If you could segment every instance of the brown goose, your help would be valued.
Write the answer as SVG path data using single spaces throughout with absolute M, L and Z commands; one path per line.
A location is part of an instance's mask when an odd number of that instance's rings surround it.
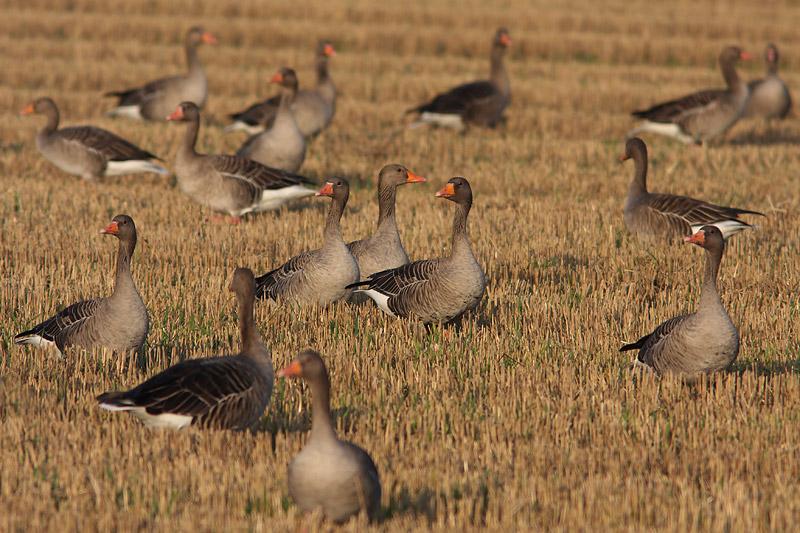
M 684 238 L 686 242 L 696 244 L 706 250 L 705 275 L 697 312 L 672 318 L 658 326 L 655 331 L 634 343 L 623 346 L 619 351 L 639 350 L 636 362 L 660 374 L 673 373 L 690 377 L 725 369 L 736 359 L 739 349 L 739 334 L 722 304 L 717 287 L 718 272 L 725 245 L 722 233 L 714 226 L 704 226 L 694 235 Z
M 188 74 L 173 76 L 152 81 L 141 87 L 106 93 L 106 95 L 119 98 L 118 106 L 110 111 L 109 115 L 156 121 L 162 121 L 181 102 L 190 101 L 202 108 L 207 100 L 207 79 L 196 49 L 202 44 L 216 44 L 217 40 L 212 34 L 199 27 L 193 27 L 187 33 L 185 39 L 185 48 L 188 67 Z
M 490 60 L 490 76 L 488 80 L 482 80 L 458 86 L 445 93 L 439 94 L 430 101 L 407 111 L 407 113 L 417 113 L 419 116 L 417 121 L 410 126 L 414 127 L 425 124 L 430 124 L 461 129 L 468 125 L 474 125 L 493 128 L 503 120 L 503 113 L 510 103 L 511 98 L 509 78 L 504 65 L 503 58 L 511 40 L 507 29 L 499 27 L 493 39 Z
M 396 164 L 391 164 L 383 167 L 380 172 L 378 182 L 378 192 L 379 214 L 376 232 L 370 237 L 352 242 L 347 245 L 351 252 L 358 262 L 361 278 L 364 279 L 376 272 L 398 267 L 406 264 L 410 261 L 401 242 L 395 218 L 395 210 L 397 187 L 407 183 L 421 183 L 426 181 L 424 177 L 415 174 L 402 165 Z
M 17 335 L 13 341 L 18 345 L 32 345 L 42 347 L 56 347 L 60 357 L 67 347 L 75 346 L 89 350 L 99 347 L 104 347 L 116 352 L 134 352 L 139 350 L 145 342 L 149 327 L 148 313 L 131 275 L 130 262 L 138 239 L 133 219 L 126 215 L 117 215 L 100 233 L 116 236 L 119 240 L 114 290 L 110 296 L 91 300 L 83 300 L 69 306 L 51 318 L 27 331 Z
M 335 55 L 335 51 L 331 43 L 323 40 L 319 42 L 316 51 L 317 85 L 315 89 L 309 89 L 299 90 L 296 97 L 290 107 L 299 129 L 305 137 L 313 137 L 328 126 L 332 120 L 335 112 L 336 89 L 329 74 L 328 67 L 329 58 Z M 280 102 L 280 96 L 274 96 L 262 102 L 252 105 L 243 111 L 229 115 L 235 121 L 224 130 L 228 131 L 245 131 L 250 134 L 258 133 L 271 126 L 275 118 Z
M 274 122 L 268 130 L 250 137 L 237 152 L 237 156 L 248 158 L 267 166 L 295 173 L 303 163 L 306 152 L 306 141 L 295 120 L 290 106 L 297 95 L 298 81 L 294 70 L 284 67 L 274 75 L 271 81 L 279 84 L 283 87 L 279 106 Z
M 92 181 L 101 177 L 147 172 L 151 172 L 164 175 L 170 173 L 164 167 L 151 161 L 159 158 L 153 154 L 144 150 L 106 130 L 91 126 L 73 126 L 59 129 L 59 110 L 52 99 L 43 96 L 21 110 L 21 115 L 42 114 L 47 118 L 47 123 L 37 134 L 36 145 L 41 154 L 48 160 L 63 171 Z
M 280 267 L 256 278 L 256 297 L 262 299 L 285 300 L 300 304 L 312 304 L 325 305 L 348 297 L 351 291 L 345 286 L 359 280 L 359 271 L 358 264 L 342 239 L 340 223 L 349 195 L 349 184 L 344 178 L 330 178 L 316 195 L 333 197 L 325 224 L 323 245 L 320 249 L 305 252 L 291 259 Z
M 313 195 L 314 191 L 305 187 L 314 183 L 309 179 L 289 172 L 268 167 L 254 161 L 239 156 L 198 154 L 195 150 L 200 121 L 199 107 L 190 102 L 182 102 L 167 119 L 187 122 L 186 135 L 176 154 L 175 168 L 178 184 L 182 191 L 196 201 L 217 211 L 226 212 L 236 220 L 246 213 L 277 209 L 291 200 Z
M 381 489 L 379 474 L 373 460 L 366 451 L 352 443 L 338 439 L 330 410 L 330 382 L 327 370 L 319 354 L 313 351 L 307 350 L 300 353 L 290 365 L 278 372 L 279 377 L 304 379 L 311 389 L 312 401 L 312 425 L 311 434 L 304 447 L 292 460 L 288 467 L 288 480 L 289 492 L 296 505 L 304 512 L 322 511 L 327 519 L 340 524 L 364 510 L 370 520 L 376 520 L 380 511 Z
M 648 192 L 646 183 L 647 169 L 647 147 L 641 139 L 633 138 L 626 142 L 625 154 L 619 157 L 622 162 L 633 157 L 635 164 L 635 172 L 629 187 L 627 199 L 624 210 L 624 221 L 630 232 L 640 237 L 651 237 L 674 238 L 693 234 L 705 225 L 713 225 L 719 228 L 725 239 L 752 226 L 739 218 L 741 214 L 764 215 L 758 212 L 736 208 L 719 206 L 684 196 Z
M 779 57 L 778 48 L 771 42 L 767 47 L 765 53 L 765 59 L 767 66 L 767 74 L 765 78 L 749 82 L 750 96 L 744 113 L 744 117 L 760 117 L 768 119 L 785 119 L 791 110 L 792 103 L 790 94 L 787 87 L 778 74 Z
M 449 199 L 457 204 L 453 225 L 451 254 L 447 257 L 413 262 L 397 268 L 375 273 L 366 280 L 347 286 L 370 296 L 383 311 L 393 316 L 415 317 L 425 323 L 451 321 L 479 304 L 485 290 L 487 278 L 474 256 L 467 233 L 467 219 L 472 203 L 472 192 L 468 181 L 462 177 L 453 177 L 435 196 Z
M 185 360 L 167 369 L 134 388 L 124 392 L 107 392 L 97 397 L 100 407 L 112 411 L 129 411 L 148 426 L 178 429 L 193 425 L 204 428 L 241 430 L 251 427 L 262 415 L 271 398 L 274 376 L 270 353 L 260 337 L 254 319 L 254 275 L 249 269 L 237 268 L 234 273 L 230 289 L 237 297 L 241 350 L 238 355 Z
M 632 112 L 633 117 L 645 119 L 645 122 L 627 133 L 628 138 L 647 132 L 669 136 L 688 144 L 699 144 L 711 140 L 727 131 L 741 116 L 747 103 L 749 92 L 747 84 L 738 77 L 735 64 L 740 60 L 750 59 L 750 55 L 738 47 L 728 46 L 719 55 L 719 65 L 728 88 L 699 91 L 681 98 L 656 105 L 646 110 Z

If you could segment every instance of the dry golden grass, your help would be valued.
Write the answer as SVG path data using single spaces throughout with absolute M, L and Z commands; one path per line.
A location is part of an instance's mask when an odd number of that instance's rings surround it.
M 239 227 L 204 224 L 205 211 L 156 177 L 128 177 L 93 186 L 59 172 L 37 154 L 33 140 L 42 118 L 18 119 L 15 112 L 36 95 L 54 96 L 66 125 L 87 122 L 111 129 L 170 159 L 183 127 L 107 119 L 101 93 L 183 69 L 180 41 L 186 26 L 199 22 L 219 36 L 220 46 L 201 50 L 212 91 L 200 144 L 211 152 L 231 152 L 242 137 L 221 134 L 223 116 L 265 94 L 268 76 L 282 64 L 297 65 L 302 84 L 313 77 L 311 50 L 318 37 L 332 37 L 339 51 L 331 68 L 342 93 L 333 126 L 313 143 L 304 172 L 316 178 L 341 173 L 355 184 L 343 226 L 347 239 L 366 235 L 375 225 L 374 176 L 386 162 L 402 162 L 433 183 L 401 189 L 398 210 L 405 245 L 414 259 L 438 255 L 448 248 L 452 205 L 433 199 L 434 190 L 454 174 L 470 177 L 476 196 L 470 229 L 475 249 L 491 280 L 485 300 L 459 331 L 432 330 L 386 318 L 373 307 L 287 310 L 258 305 L 257 321 L 279 367 L 306 345 L 321 350 L 331 370 L 340 433 L 370 450 L 381 471 L 386 530 L 442 529 L 667 530 L 785 530 L 796 527 L 800 511 L 798 332 L 798 122 L 738 124 L 722 146 L 699 150 L 651 137 L 651 187 L 766 211 L 759 230 L 734 238 L 722 264 L 722 297 L 741 332 L 742 348 L 735 370 L 690 388 L 672 380 L 634 379 L 617 347 L 694 306 L 703 255 L 691 247 L 645 248 L 624 230 L 621 210 L 632 167 L 616 162 L 631 109 L 721 82 L 714 60 L 723 44 L 740 43 L 760 56 L 766 41 L 777 41 L 783 54 L 783 74 L 800 98 L 800 9 L 794 4 L 683 2 L 662 6 L 642 1 L 536 3 L 520 0 L 385 4 L 360 0 L 299 3 L 75 0 L 54 8 L 50 0 L 8 1 L 0 9 L 0 174 L 0 530 L 286 530 L 303 523 L 287 497 L 286 464 L 307 436 L 309 398 L 297 384 L 279 384 L 258 433 L 151 432 L 127 417 L 99 411 L 93 396 L 110 388 L 128 387 L 183 358 L 226 353 L 236 348 L 235 303 L 225 287 L 234 266 L 249 266 L 258 273 L 319 242 L 325 201 L 251 218 Z M 111 287 L 115 241 L 96 233 L 117 212 L 134 216 L 141 234 L 133 272 L 153 319 L 145 360 L 124 370 L 106 353 L 77 353 L 66 359 L 12 345 L 13 335 L 81 297 L 105 294 Z M 509 25 L 515 43 L 509 57 L 514 97 L 507 128 L 500 132 L 395 131 L 403 110 L 438 90 L 486 73 L 488 40 L 497 25 Z M 748 77 L 762 74 L 761 60 L 740 69 Z

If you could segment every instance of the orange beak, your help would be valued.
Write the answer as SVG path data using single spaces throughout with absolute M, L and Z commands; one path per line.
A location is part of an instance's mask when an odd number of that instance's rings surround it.
M 617 157 L 620 162 L 623 162 L 629 159 L 628 155 L 624 153 Z
M 101 234 L 105 234 L 118 235 L 119 231 L 118 223 L 115 221 L 110 222 L 105 228 L 100 231 Z
M 330 44 L 326 44 L 324 47 L 323 51 L 326 56 L 331 57 L 336 55 L 336 53 L 334 47 Z
M 279 71 L 274 74 L 270 81 L 270 83 L 274 83 L 279 84 L 283 82 L 284 80 L 282 73 Z
M 33 114 L 35 111 L 34 105 L 33 103 L 29 103 L 20 111 L 20 115 L 26 115 Z
M 453 184 L 448 182 L 444 187 L 435 194 L 435 197 L 448 198 L 455 196 L 455 189 Z
M 326 182 L 324 186 L 316 193 L 316 196 L 333 196 L 334 192 L 333 188 L 333 184 L 330 182 Z
M 428 181 L 424 177 L 414 174 L 412 171 L 408 170 L 407 172 L 407 176 L 406 183 L 422 183 Z
M 507 47 L 510 46 L 512 42 L 510 36 L 507 34 L 502 34 L 500 37 L 500 42 L 502 45 Z
M 179 106 L 175 111 L 166 117 L 166 120 L 170 121 L 179 120 L 183 118 L 184 116 L 182 108 Z
M 695 244 L 701 246 L 705 243 L 705 235 L 704 231 L 700 230 L 698 232 L 690 236 L 685 236 L 683 240 L 687 243 Z
M 295 360 L 289 365 L 282 369 L 277 372 L 277 377 L 282 377 L 286 378 L 299 377 L 302 375 L 302 367 L 299 361 Z
M 202 42 L 205 44 L 214 45 L 218 43 L 217 39 L 214 35 L 209 32 L 204 32 L 201 37 Z
M 745 51 L 742 51 L 740 54 L 740 59 L 743 60 L 750 60 L 752 59 L 752 55 L 749 53 Z

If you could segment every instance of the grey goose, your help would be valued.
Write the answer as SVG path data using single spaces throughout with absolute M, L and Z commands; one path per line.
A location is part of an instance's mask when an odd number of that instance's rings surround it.
M 493 38 L 490 59 L 490 75 L 488 80 L 481 80 L 461 85 L 436 96 L 430 101 L 408 110 L 407 113 L 417 114 L 419 119 L 410 126 L 429 124 L 460 129 L 470 125 L 493 128 L 503 121 L 503 113 L 510 103 L 511 99 L 510 81 L 503 60 L 506 50 L 512 44 L 507 28 L 499 28 Z
M 375 273 L 365 280 L 347 286 L 372 298 L 381 309 L 392 316 L 416 318 L 424 323 L 452 321 L 478 305 L 486 289 L 486 276 L 473 253 L 467 232 L 467 218 L 472 205 L 472 192 L 468 181 L 462 177 L 454 177 L 435 195 L 455 202 L 456 208 L 453 223 L 451 252 L 447 257 L 412 262 L 400 267 Z
M 325 518 L 336 523 L 342 523 L 363 511 L 371 521 L 379 518 L 381 495 L 380 478 L 375 463 L 367 452 L 353 443 L 341 440 L 337 437 L 330 408 L 330 379 L 324 363 L 317 352 L 307 350 L 300 353 L 291 364 L 278 372 L 279 377 L 303 379 L 309 385 L 312 398 L 312 421 L 311 434 L 302 450 L 288 464 L 288 483 L 289 493 L 296 505 L 304 512 L 322 511 Z
M 727 131 L 742 115 L 748 100 L 749 92 L 748 86 L 739 76 L 736 70 L 736 63 L 740 60 L 750 59 L 751 55 L 735 46 L 728 46 L 721 51 L 719 58 L 719 63 L 727 88 L 704 90 L 673 100 L 655 105 L 648 109 L 633 112 L 632 116 L 645 120 L 640 125 L 628 132 L 627 137 L 631 138 L 642 133 L 655 133 L 671 137 L 687 144 L 699 144 L 714 139 Z
M 719 228 L 725 239 L 752 226 L 738 217 L 745 214 L 765 216 L 759 212 L 737 208 L 720 206 L 685 196 L 647 192 L 647 172 L 648 168 L 647 147 L 641 139 L 633 138 L 626 142 L 625 152 L 619 159 L 623 161 L 633 158 L 635 165 L 634 174 L 629 187 L 624 212 L 624 220 L 627 227 L 632 234 L 645 238 L 663 238 L 672 239 L 693 234 L 705 225 L 713 225 Z
M 73 126 L 59 129 L 60 113 L 52 98 L 42 97 L 22 108 L 21 115 L 28 115 L 34 113 L 44 115 L 48 121 L 36 136 L 36 146 L 42 156 L 63 171 L 91 181 L 103 177 L 148 172 L 164 175 L 169 173 L 167 169 L 151 160 L 159 158 L 111 132 L 94 126 Z
M 651 333 L 630 344 L 624 345 L 619 351 L 639 350 L 634 365 L 645 367 L 659 374 L 674 374 L 693 379 L 702 374 L 727 369 L 739 353 L 739 334 L 721 301 L 717 286 L 718 271 L 725 246 L 725 241 L 719 229 L 714 226 L 704 226 L 692 236 L 685 237 L 685 241 L 705 248 L 706 255 L 704 275 L 699 304 L 696 312 L 675 317 L 661 324 Z
M 128 411 L 149 427 L 179 429 L 192 425 L 200 428 L 242 430 L 249 428 L 259 420 L 270 400 L 273 387 L 274 375 L 270 352 L 261 339 L 254 318 L 254 275 L 249 269 L 237 268 L 234 273 L 229 289 L 235 293 L 238 304 L 238 317 L 240 340 L 240 352 L 236 355 L 185 360 L 167 369 L 128 391 L 103 393 L 96 398 L 100 406 L 108 411 Z
M 789 114 L 792 107 L 792 100 L 786 84 L 779 76 L 778 69 L 780 56 L 776 45 L 769 43 L 765 51 L 765 60 L 767 67 L 767 72 L 765 78 L 749 81 L 750 97 L 743 116 L 749 118 L 758 117 L 768 119 L 785 119 Z
M 177 151 L 174 167 L 179 188 L 193 200 L 214 210 L 229 214 L 234 222 L 238 222 L 239 217 L 248 213 L 278 209 L 289 201 L 313 195 L 314 191 L 306 186 L 313 185 L 313 181 L 300 175 L 266 166 L 246 158 L 237 156 L 200 154 L 195 148 L 200 125 L 200 110 L 193 102 L 182 102 L 167 120 L 186 122 L 186 131 L 183 141 Z
M 187 32 L 185 38 L 185 49 L 188 71 L 185 75 L 177 75 L 152 81 L 140 87 L 106 93 L 106 96 L 118 98 L 118 105 L 107 113 L 112 116 L 118 116 L 155 121 L 164 121 L 167 115 L 179 104 L 184 101 L 192 101 L 201 108 L 205 105 L 208 94 L 207 78 L 198 54 L 198 47 L 202 44 L 217 44 L 216 38 L 201 27 L 192 27 Z
M 148 314 L 131 274 L 130 265 L 137 240 L 137 233 L 133 219 L 126 215 L 118 215 L 100 232 L 119 238 L 114 287 L 111 296 L 80 301 L 65 308 L 52 317 L 30 329 L 17 335 L 13 341 L 18 345 L 32 345 L 42 347 L 55 347 L 60 357 L 67 348 L 74 346 L 89 350 L 100 347 L 123 353 L 136 352 L 143 346 L 150 326 Z

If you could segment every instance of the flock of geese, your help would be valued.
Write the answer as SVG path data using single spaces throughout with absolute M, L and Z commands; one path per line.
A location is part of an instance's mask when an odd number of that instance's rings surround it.
M 337 438 L 330 410 L 330 378 L 320 354 L 309 350 L 300 352 L 292 363 L 275 374 L 270 354 L 253 319 L 256 299 L 301 305 L 326 305 L 342 300 L 360 304 L 368 297 L 389 316 L 414 319 L 427 324 L 452 322 L 480 304 L 488 280 L 472 249 L 466 226 L 473 199 L 469 181 L 461 176 L 450 179 L 435 195 L 455 204 L 450 252 L 446 257 L 411 262 L 399 236 L 395 213 L 398 186 L 427 181 L 401 164 L 385 165 L 376 180 L 379 217 L 373 235 L 350 243 L 344 241 L 339 223 L 348 202 L 349 184 L 344 178 L 330 178 L 318 189 L 313 181 L 297 173 L 304 162 L 307 143 L 332 123 L 337 93 L 327 66 L 336 52 L 331 42 L 321 41 L 316 48 L 317 86 L 301 89 L 295 71 L 284 66 L 270 80 L 280 87 L 279 94 L 233 114 L 225 131 L 244 131 L 250 135 L 235 155 L 203 154 L 196 151 L 203 106 L 207 98 L 207 80 L 197 51 L 200 45 L 217 43 L 214 35 L 195 26 L 185 36 L 188 73 L 151 82 L 139 87 L 107 94 L 119 100 L 111 115 L 142 120 L 184 122 L 185 133 L 172 166 L 181 192 L 235 224 L 247 213 L 276 209 L 294 200 L 313 195 L 331 198 L 320 248 L 300 253 L 257 278 L 249 268 L 236 268 L 229 289 L 236 295 L 241 342 L 239 354 L 184 360 L 128 391 L 102 393 L 97 399 L 103 409 L 129 412 L 149 426 L 179 429 L 188 426 L 240 430 L 251 427 L 263 414 L 270 401 L 275 377 L 301 378 L 309 384 L 313 401 L 311 437 L 289 466 L 289 492 L 302 511 L 322 509 L 326 517 L 339 523 L 364 510 L 371 519 L 378 516 L 381 490 L 376 464 L 362 448 Z M 622 160 L 634 159 L 634 170 L 624 209 L 624 222 L 631 233 L 649 241 L 685 240 L 706 250 L 705 276 L 697 311 L 667 320 L 646 336 L 620 350 L 639 350 L 635 363 L 659 374 L 676 374 L 688 379 L 726 368 L 738 357 L 739 334 L 721 301 L 716 281 L 727 238 L 750 227 L 742 215 L 764 216 L 756 211 L 716 205 L 688 197 L 647 191 L 647 147 L 637 134 L 654 132 L 697 144 L 717 138 L 743 116 L 786 118 L 791 108 L 790 94 L 777 72 L 778 50 L 769 44 L 766 54 L 768 76 L 747 84 L 738 77 L 735 63 L 750 56 L 737 47 L 726 47 L 718 57 L 727 88 L 703 91 L 632 113 L 645 121 L 629 133 Z M 143 349 L 151 321 L 130 270 L 137 239 L 136 225 L 130 215 L 117 215 L 101 232 L 119 239 L 114 287 L 110 296 L 80 301 L 15 337 L 15 344 L 54 348 L 60 355 L 70 348 L 104 348 L 125 354 Z M 35 138 L 39 152 L 61 170 L 91 180 L 136 172 L 170 173 L 157 156 L 108 131 L 90 126 L 59 128 L 59 110 L 51 98 L 39 98 L 21 111 L 44 115 L 47 122 Z M 503 60 L 511 41 L 508 30 L 500 27 L 492 38 L 489 78 L 456 87 L 408 111 L 417 117 L 410 127 L 433 125 L 457 128 L 498 126 L 511 100 L 510 82 Z

